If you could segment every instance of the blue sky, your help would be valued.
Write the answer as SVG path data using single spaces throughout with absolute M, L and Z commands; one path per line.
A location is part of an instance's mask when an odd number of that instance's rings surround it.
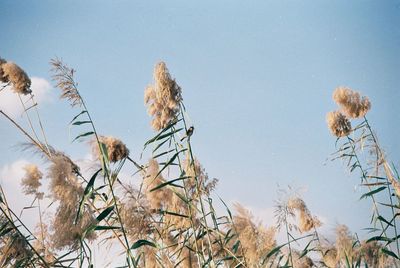
M 0 46 L 0 56 L 16 62 L 32 76 L 43 78 L 50 82 L 49 60 L 57 56 L 76 69 L 81 92 L 89 106 L 100 132 L 119 137 L 128 144 L 134 157 L 138 158 L 144 142 L 153 134 L 143 101 L 143 92 L 147 84 L 151 83 L 153 66 L 160 60 L 166 61 L 171 73 L 183 89 L 184 101 L 196 130 L 192 140 L 195 152 L 211 177 L 220 178 L 217 193 L 228 202 L 238 201 L 253 209 L 257 215 L 267 220 L 277 195 L 278 184 L 283 187 L 289 184 L 302 190 L 303 196 L 312 212 L 326 219 L 328 228 L 333 228 L 336 223 L 346 223 L 355 231 L 368 226 L 370 210 L 368 202 L 359 202 L 360 190 L 354 190 L 359 180 L 355 174 L 349 174 L 342 163 L 325 161 L 334 150 L 335 138 L 330 135 L 325 122 L 325 113 L 337 108 L 331 99 L 333 89 L 341 84 L 359 90 L 370 98 L 373 107 L 368 116 L 390 158 L 398 165 L 400 157 L 399 131 L 400 65 L 399 57 L 400 39 L 400 1 L 246 1 L 202 1 L 197 3 L 189 1 L 13 1 L 3 0 L 0 5 L 0 24 L 2 31 Z M 71 144 L 67 124 L 76 112 L 68 107 L 67 103 L 57 100 L 58 89 L 47 90 L 49 97 L 40 108 L 51 143 L 77 158 L 82 157 L 87 153 L 80 144 Z M 12 146 L 24 140 L 4 119 L 0 119 L 0 166 L 6 166 L 26 156 Z

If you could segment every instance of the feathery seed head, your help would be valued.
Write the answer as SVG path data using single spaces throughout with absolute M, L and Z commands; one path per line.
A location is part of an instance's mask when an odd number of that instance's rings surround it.
M 353 90 L 347 87 L 339 87 L 334 90 L 333 97 L 334 101 L 340 106 L 344 114 L 350 118 L 360 118 L 364 116 L 371 108 L 371 104 L 367 96 L 363 96 L 361 97 L 359 92 Z
M 153 77 L 154 75 L 154 85 L 149 85 L 145 90 L 144 97 L 144 101 L 148 108 L 148 113 L 153 117 L 152 124 L 153 129 L 158 130 L 165 128 L 176 116 L 179 110 L 179 104 L 182 99 L 181 94 L 181 89 L 174 79 L 172 79 L 168 70 L 164 62 L 159 62 L 155 67 Z
M 338 256 L 337 251 L 335 247 L 329 247 L 331 248 L 324 249 L 321 251 L 323 256 L 322 257 L 323 261 L 326 266 L 330 268 L 334 268 L 337 267 L 338 260 Z
M 38 188 L 42 185 L 41 184 L 40 180 L 42 179 L 43 175 L 40 171 L 36 165 L 31 164 L 24 166 L 25 172 L 25 176 L 22 178 L 21 183 L 23 187 L 23 192 L 27 195 L 34 194 L 38 196 L 36 197 L 43 197 L 43 194 L 38 192 Z
M 32 92 L 30 88 L 31 84 L 31 80 L 30 79 L 23 69 L 22 70 L 19 66 L 12 62 L 4 62 L 6 61 L 0 59 L 0 81 L 5 82 L 9 82 L 11 83 L 13 87 L 12 88 L 15 93 L 26 95 Z
M 294 264 L 293 267 L 300 268 L 310 268 L 314 267 L 314 263 L 313 263 L 312 259 L 305 255 L 306 256 L 302 256 L 299 251 L 293 250 L 292 255 L 293 260 Z
M 77 172 L 79 172 L 79 167 L 74 164 L 72 160 L 60 151 L 51 158 L 52 163 L 49 168 L 48 177 L 50 180 L 50 191 L 55 202 L 58 201 L 59 205 L 51 226 L 51 239 L 52 247 L 57 250 L 61 250 L 66 248 L 73 249 L 77 248 L 81 239 L 86 238 L 89 242 L 97 237 L 93 232 L 86 233 L 85 230 L 91 225 L 97 223 L 92 211 L 87 208 L 84 209 L 76 222 L 75 222 L 78 211 L 79 203 L 83 195 L 84 190 L 78 180 L 77 176 Z
M 351 124 L 349 120 L 347 119 L 345 115 L 338 111 L 332 111 L 328 113 L 327 112 L 326 120 L 331 133 L 337 137 L 343 137 L 349 135 L 351 131 Z
M 52 157 L 52 165 L 49 167 L 48 178 L 50 178 L 50 190 L 54 199 L 59 201 L 68 203 L 72 206 L 76 204 L 83 193 L 83 188 L 79 183 L 75 172 L 76 166 L 67 156 L 63 155 L 57 155 Z
M 110 162 L 114 163 L 126 158 L 129 154 L 129 150 L 124 143 L 120 140 L 111 136 L 100 136 L 99 139 L 101 143 L 105 144 L 107 150 L 108 158 Z M 98 145 L 97 142 L 93 142 L 93 150 L 95 155 L 100 159 L 102 158 L 100 150 Z
M 352 258 L 354 255 L 353 245 L 354 241 L 353 237 L 352 237 L 348 227 L 342 224 L 337 226 L 335 231 L 336 233 L 336 240 L 335 245 L 338 255 L 339 258 L 344 258 L 342 259 L 348 258 Z
M 271 227 L 267 228 L 259 224 L 254 223 L 252 213 L 241 205 L 235 202 L 234 206 L 236 211 L 236 215 L 234 215 L 233 220 L 234 226 L 239 237 L 240 242 L 243 249 L 247 264 L 251 267 L 257 267 L 262 256 L 263 256 L 275 247 L 276 243 L 275 237 L 276 229 Z
M 60 88 L 62 92 L 60 98 L 67 99 L 72 107 L 77 106 L 82 106 L 82 100 L 77 88 L 77 84 L 74 79 L 75 70 L 69 67 L 59 59 L 57 58 L 51 60 L 50 63 L 52 67 L 51 71 L 53 71 L 52 80 L 56 82 L 56 87 Z
M 187 187 L 192 197 L 192 199 L 197 200 L 202 194 L 209 195 L 215 188 L 218 182 L 217 178 L 210 179 L 204 168 L 202 166 L 198 159 L 195 159 L 193 164 L 189 153 L 183 163 L 183 168 L 187 177 L 186 182 Z
M 317 217 L 313 217 L 307 207 L 305 203 L 302 199 L 298 197 L 293 197 L 295 198 L 290 198 L 287 205 L 290 210 L 294 210 L 298 212 L 299 218 L 299 231 L 303 233 L 303 232 L 307 232 L 313 229 L 314 228 L 321 226 L 321 222 L 319 221 Z
M 159 166 L 158 162 L 154 159 L 150 159 L 146 172 L 144 180 L 144 186 L 147 188 L 146 195 L 152 209 L 159 209 L 164 207 L 171 203 L 173 192 L 169 188 L 165 187 L 152 191 L 151 190 L 166 181 L 161 174 L 157 174 L 159 173 Z

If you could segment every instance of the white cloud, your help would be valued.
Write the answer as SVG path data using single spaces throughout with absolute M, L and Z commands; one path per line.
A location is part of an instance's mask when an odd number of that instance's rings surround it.
M 10 85 L 0 92 L 0 109 L 2 110 L 12 117 L 15 118 L 19 116 L 23 113 L 23 108 L 21 104 L 17 94 L 11 90 Z M 32 84 L 31 87 L 33 93 L 35 97 L 35 100 L 39 105 L 47 102 L 51 101 L 51 87 L 50 83 L 46 79 L 37 77 L 31 77 Z M 21 96 L 23 101 L 23 102 L 27 102 L 27 108 L 33 104 L 29 99 L 29 96 Z
M 10 164 L 3 166 L 0 170 L 0 182 L 2 186 L 9 204 L 14 211 L 18 211 L 28 204 L 23 201 L 25 197 L 22 193 L 20 184 L 21 180 L 25 173 L 23 167 L 30 163 L 24 159 L 20 159 Z
M 24 177 L 25 173 L 24 167 L 32 162 L 30 162 L 24 159 L 20 159 L 12 163 L 4 165 L 0 169 L 0 183 L 2 187 L 9 206 L 22 220 L 25 225 L 32 230 L 37 223 L 39 219 L 38 211 L 36 208 L 36 204 L 31 204 L 35 197 L 26 195 L 22 192 L 21 179 Z M 49 204 L 49 202 L 42 202 L 42 207 L 47 207 Z M 42 167 L 38 167 L 43 171 Z M 23 213 L 20 215 L 21 211 Z

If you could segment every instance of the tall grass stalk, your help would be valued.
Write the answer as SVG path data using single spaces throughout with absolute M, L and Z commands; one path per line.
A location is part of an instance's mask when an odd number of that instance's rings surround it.
M 388 258 L 396 259 L 400 255 L 397 229 L 398 203 L 400 192 L 399 176 L 395 167 L 391 168 L 365 115 L 370 109 L 369 100 L 347 89 L 340 89 L 334 98 L 342 106 L 342 112 L 331 112 L 328 122 L 333 134 L 348 139 L 339 149 L 337 158 L 347 160 L 351 171 L 357 170 L 361 172 L 362 183 L 369 191 L 362 196 L 371 198 L 374 208 L 371 224 L 380 223 L 380 229 L 372 228 L 380 234 L 365 241 L 354 238 L 345 226 L 337 232 L 335 245 L 330 242 L 326 245 L 317 228 L 322 224 L 308 209 L 304 201 L 296 195 L 277 203 L 276 223 L 267 228 L 263 223 L 257 221 L 247 209 L 239 204 L 235 204 L 235 213 L 231 212 L 225 202 L 221 200 L 227 211 L 227 216 L 214 207 L 213 192 L 218 180 L 210 179 L 195 155 L 193 142 L 196 138 L 182 96 L 182 89 L 171 76 L 164 62 L 158 63 L 154 70 L 154 83 L 145 89 L 145 103 L 152 118 L 151 124 L 156 134 L 145 143 L 140 157 L 134 156 L 123 142 L 111 136 L 102 136 L 95 124 L 74 78 L 75 71 L 58 59 L 51 61 L 54 82 L 61 90 L 61 98 L 65 99 L 74 107 L 79 107 L 79 113 L 70 121 L 70 126 L 81 131 L 71 142 L 89 140 L 94 160 L 90 164 L 90 176 L 81 171 L 80 166 L 63 152 L 57 150 L 49 144 L 38 106 L 31 91 L 29 77 L 17 65 L 12 65 L 19 73 L 20 81 L 4 76 L 2 66 L 8 62 L 0 58 L 0 92 L 12 89 L 16 93 L 28 124 L 27 131 L 19 122 L 0 109 L 0 114 L 28 139 L 27 148 L 39 153 L 48 163 L 46 177 L 49 181 L 49 189 L 43 201 L 37 195 L 28 208 L 38 205 L 39 235 L 33 234 L 22 220 L 22 211 L 19 217 L 12 210 L 1 187 L 0 211 L 0 260 L 4 266 L 51 267 L 94 267 L 93 247 L 97 245 L 116 246 L 119 255 L 113 256 L 116 263 L 123 263 L 124 267 L 181 267 L 185 268 L 228 267 L 252 268 L 277 267 L 307 268 L 329 266 L 359 267 Z M 375 173 L 369 173 L 372 168 L 362 160 L 363 147 L 375 149 Z M 275 236 L 280 229 L 285 236 L 285 242 L 278 245 Z M 122 172 L 133 169 L 134 173 L 127 182 L 122 179 Z M 383 192 L 385 186 L 389 200 L 383 204 L 377 194 Z M 352 130 L 350 119 L 363 118 L 363 122 Z M 389 207 L 392 219 L 385 220 L 384 207 Z M 28 95 L 31 106 L 27 107 L 20 95 Z M 399 267 L 396 261 L 381 267 Z M 374 257 L 367 254 L 372 250 L 379 251 Z M 143 154 L 150 158 L 148 162 L 142 163 Z M 138 187 L 129 184 L 140 178 Z M 351 138 L 350 133 L 357 135 L 361 131 L 360 138 Z M 51 204 L 45 209 L 41 209 L 45 203 Z M 397 252 L 391 249 L 395 241 Z M 326 255 L 331 255 L 331 261 L 325 259 Z M 15 241 L 22 241 L 19 248 Z M 20 253 L 9 253 L 19 249 Z M 49 224 L 51 232 L 46 231 Z

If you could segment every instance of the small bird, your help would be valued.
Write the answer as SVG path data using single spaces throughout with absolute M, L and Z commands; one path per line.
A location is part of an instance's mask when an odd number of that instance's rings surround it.
M 180 140 L 182 141 L 186 138 L 188 138 L 189 139 L 192 135 L 194 131 L 194 127 L 192 125 L 188 130 L 187 128 L 186 134 L 187 135 Z

